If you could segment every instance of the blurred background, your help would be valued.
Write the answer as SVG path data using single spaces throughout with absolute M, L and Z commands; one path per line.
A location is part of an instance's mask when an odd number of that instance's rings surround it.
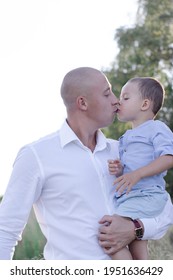
M 163 121 L 173 130 L 173 6 L 173 0 L 122 0 L 118 2 L 114 0 L 32 0 L 28 1 L 18 0 L 0 1 L 0 34 L 1 38 L 0 53 L 0 100 L 1 143 L 0 158 L 1 173 L 0 184 L 0 195 L 3 196 L 11 172 L 14 159 L 20 147 L 49 133 L 58 129 L 66 117 L 65 109 L 60 98 L 59 89 L 64 75 L 73 68 L 84 66 L 91 66 L 103 71 L 112 84 L 114 93 L 118 96 L 121 88 L 128 79 L 135 76 L 153 76 L 161 81 L 165 87 L 166 93 L 164 105 L 157 118 Z M 32 211 L 24 232 L 22 241 L 18 245 L 13 259 L 42 259 L 42 252 L 45 240 L 41 233 Z M 161 240 L 149 242 L 150 259 L 173 259 L 173 231 L 172 226 L 167 234 Z M 116 120 L 111 126 L 103 130 L 106 136 L 116 139 L 128 128 L 128 124 L 120 123 Z M 167 189 L 173 198 L 173 170 L 171 169 L 166 176 Z

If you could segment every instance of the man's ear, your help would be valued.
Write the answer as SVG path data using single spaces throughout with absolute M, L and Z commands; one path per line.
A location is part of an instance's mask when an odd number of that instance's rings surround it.
M 144 99 L 141 106 L 141 110 L 144 111 L 148 110 L 150 108 L 151 104 L 151 100 L 148 99 Z
M 79 109 L 84 110 L 88 109 L 87 108 L 87 104 L 88 106 L 86 98 L 83 96 L 78 96 L 76 100 L 77 105 Z

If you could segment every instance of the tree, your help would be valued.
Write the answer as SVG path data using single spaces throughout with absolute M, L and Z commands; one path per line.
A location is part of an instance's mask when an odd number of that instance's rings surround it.
M 164 86 L 166 92 L 165 101 L 162 109 L 157 116 L 157 118 L 165 122 L 173 132 L 173 109 L 172 105 L 173 95 L 173 0 L 159 0 L 155 1 L 145 0 L 138 0 L 138 9 L 134 26 L 129 28 L 121 27 L 116 30 L 115 37 L 119 50 L 118 54 L 110 68 L 104 71 L 113 86 L 113 90 L 117 96 L 119 95 L 121 88 L 127 81 L 129 79 L 136 76 L 151 76 L 160 80 Z M 113 124 L 105 130 L 106 136 L 117 139 L 128 127 L 128 124 L 120 123 L 116 120 Z M 170 170 L 166 178 L 168 190 L 171 192 L 171 187 L 173 191 L 173 170 Z

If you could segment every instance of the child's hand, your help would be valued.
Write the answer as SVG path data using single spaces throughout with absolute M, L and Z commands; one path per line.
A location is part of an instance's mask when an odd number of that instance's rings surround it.
M 121 175 L 122 175 L 123 171 L 123 167 L 119 159 L 115 159 L 117 160 L 108 160 L 108 165 L 109 173 L 112 175 L 116 175 L 117 177 Z
M 134 185 L 141 179 L 140 172 L 138 172 L 137 170 L 129 173 L 124 174 L 116 179 L 113 184 L 118 184 L 116 188 L 116 191 L 120 194 L 122 194 L 126 189 L 126 194 L 128 194 L 131 190 Z

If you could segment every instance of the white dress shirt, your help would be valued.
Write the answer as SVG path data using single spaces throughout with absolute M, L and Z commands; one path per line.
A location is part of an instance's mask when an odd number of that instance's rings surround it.
M 98 230 L 99 226 L 98 221 L 106 214 L 114 214 L 113 196 L 114 188 L 112 184 L 114 180 L 114 176 L 109 175 L 108 171 L 107 160 L 118 157 L 118 142 L 110 139 L 106 139 L 102 132 L 98 130 L 97 139 L 97 144 L 94 152 L 84 146 L 67 124 L 66 121 L 59 131 L 45 137 L 22 148 L 19 152 L 15 161 L 12 174 L 7 189 L 0 207 L 0 259 L 12 259 L 15 244 L 20 237 L 29 215 L 33 204 L 40 227 L 47 240 L 44 250 L 44 255 L 45 259 L 82 259 L 93 259 L 100 260 L 109 258 L 98 244 Z M 157 218 L 142 220 L 145 228 L 144 238 L 160 238 L 165 232 L 169 224 L 173 222 L 172 205 L 169 201 L 164 212 Z

